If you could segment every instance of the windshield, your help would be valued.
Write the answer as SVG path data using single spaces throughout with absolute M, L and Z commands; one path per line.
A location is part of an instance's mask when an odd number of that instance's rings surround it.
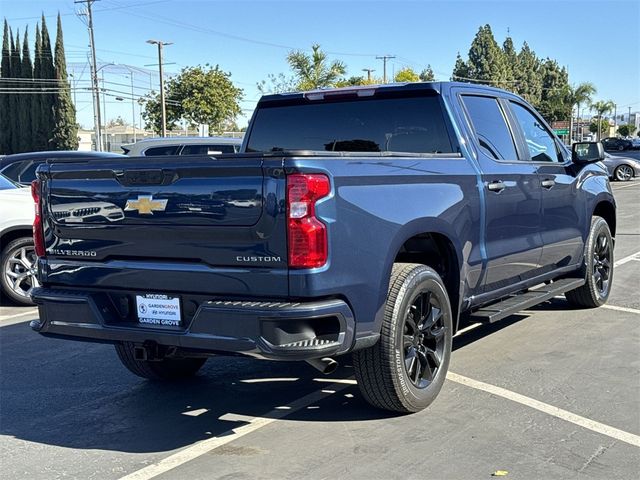
M 0 190 L 14 189 L 19 187 L 20 186 L 16 184 L 10 180 L 6 177 L 0 174 Z
M 273 152 L 291 150 L 358 152 L 448 153 L 453 153 L 454 149 L 448 133 L 439 97 L 434 95 L 423 96 L 376 98 L 352 98 L 328 101 L 312 102 L 300 100 L 305 103 L 270 106 L 268 103 L 261 106 L 256 113 L 247 145 L 247 152 Z

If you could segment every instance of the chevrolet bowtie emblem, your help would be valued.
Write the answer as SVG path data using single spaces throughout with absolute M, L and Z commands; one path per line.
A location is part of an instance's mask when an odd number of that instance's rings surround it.
M 168 200 L 153 200 L 152 195 L 139 195 L 137 200 L 128 200 L 125 207 L 125 211 L 135 211 L 137 210 L 139 214 L 148 214 L 152 215 L 154 211 L 164 211 L 166 207 Z

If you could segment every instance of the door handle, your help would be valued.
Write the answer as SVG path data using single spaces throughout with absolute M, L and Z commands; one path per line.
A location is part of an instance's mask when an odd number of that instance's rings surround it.
M 487 188 L 491 191 L 497 193 L 499 193 L 505 189 L 506 187 L 505 183 L 502 181 L 493 181 L 489 183 L 488 182 Z
M 552 179 L 546 179 L 541 182 L 541 186 L 546 189 L 551 189 L 557 183 Z

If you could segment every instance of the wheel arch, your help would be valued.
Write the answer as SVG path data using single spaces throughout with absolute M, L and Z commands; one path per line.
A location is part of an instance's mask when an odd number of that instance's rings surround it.
M 612 235 L 615 239 L 617 225 L 616 220 L 616 210 L 614 205 L 610 201 L 606 200 L 600 200 L 595 206 L 593 211 L 592 216 L 599 216 L 603 218 L 607 223 Z
M 19 225 L 17 226 L 10 227 L 4 230 L 0 234 L 0 245 L 4 250 L 4 247 L 14 240 L 24 237 L 33 237 L 32 229 L 32 225 Z
M 457 331 L 462 297 L 462 285 L 461 281 L 462 259 L 461 250 L 455 239 L 457 238 L 452 229 L 446 228 L 434 218 L 435 222 L 419 223 L 407 226 L 396 238 L 391 249 L 387 263 L 384 290 L 385 296 L 388 289 L 388 284 L 393 264 L 398 262 L 423 264 L 432 268 L 440 275 L 443 280 L 450 300 L 453 316 L 452 320 L 454 332 Z

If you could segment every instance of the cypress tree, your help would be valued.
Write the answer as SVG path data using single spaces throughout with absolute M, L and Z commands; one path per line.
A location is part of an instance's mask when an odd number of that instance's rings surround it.
M 10 97 L 12 96 L 7 93 L 0 93 L 0 154 L 8 154 L 12 153 L 11 148 L 11 140 L 10 135 L 11 131 L 11 127 L 9 119 L 10 103 Z M 6 90 L 12 84 L 7 80 L 2 80 L 11 78 L 11 56 L 9 26 L 5 18 L 3 36 L 0 78 L 0 88 Z
M 55 92 L 51 92 L 51 87 L 56 84 L 50 80 L 56 79 L 50 39 L 44 15 L 42 15 L 41 38 L 41 48 L 40 57 L 41 63 L 40 67 L 43 86 L 47 89 L 45 93 L 40 95 L 41 99 L 41 132 L 43 136 L 42 141 L 44 141 L 43 149 L 47 150 L 51 148 L 52 136 L 54 127 L 53 108 L 55 101 Z
M 518 92 L 521 96 L 535 107 L 538 108 L 540 104 L 542 91 L 541 66 L 541 62 L 525 41 L 517 57 L 518 67 L 514 73 L 514 77 L 517 81 L 518 88 Z
M 456 60 L 452 74 L 452 81 L 468 81 L 469 74 L 469 70 L 467 64 L 462 58 L 459 52 L 457 54 Z
M 514 47 L 513 41 L 511 37 L 507 35 L 502 47 L 507 79 L 510 81 L 504 86 L 508 89 L 517 93 L 519 92 L 519 84 L 515 82 L 517 70 L 518 68 L 517 53 Z
M 32 118 L 33 146 L 33 151 L 41 151 L 46 149 L 46 133 L 44 129 L 42 114 L 42 102 L 44 95 L 36 91 L 33 98 L 31 117 Z M 40 89 L 43 84 L 41 80 L 42 76 L 42 44 L 39 24 L 37 22 L 35 33 L 35 44 L 33 72 L 34 84 L 34 88 Z
M 470 47 L 467 64 L 469 71 L 468 77 L 476 80 L 480 83 L 484 83 L 498 87 L 504 87 L 509 79 L 503 52 L 497 43 L 494 37 L 490 26 L 487 24 L 480 28 Z
M 57 21 L 57 31 L 55 49 L 55 72 L 57 81 L 56 84 L 59 88 L 54 106 L 54 125 L 52 139 L 52 147 L 57 150 L 77 150 L 78 146 L 78 138 L 77 133 L 78 129 L 76 121 L 76 111 L 71 99 L 70 85 L 68 81 L 64 49 L 62 28 L 60 14 L 58 14 Z
M 21 152 L 33 151 L 33 146 L 32 123 L 31 116 L 32 102 L 35 95 L 32 91 L 28 94 L 17 95 L 19 99 L 19 105 L 18 118 L 20 127 L 19 138 L 19 147 Z M 28 26 L 24 34 L 22 51 L 21 72 L 20 78 L 25 79 L 21 84 L 26 88 L 32 89 L 33 72 L 28 40 Z
M 20 134 L 23 127 L 20 125 L 17 113 L 20 107 L 20 101 L 21 93 L 9 95 L 10 99 L 10 106 L 8 118 L 10 123 L 11 147 L 11 151 L 14 153 L 20 152 Z M 19 30 L 14 40 L 10 29 L 11 45 L 11 56 L 10 65 L 11 73 L 13 78 L 19 78 L 21 73 L 20 42 Z M 22 82 L 14 81 L 11 84 L 13 88 L 20 88 Z

